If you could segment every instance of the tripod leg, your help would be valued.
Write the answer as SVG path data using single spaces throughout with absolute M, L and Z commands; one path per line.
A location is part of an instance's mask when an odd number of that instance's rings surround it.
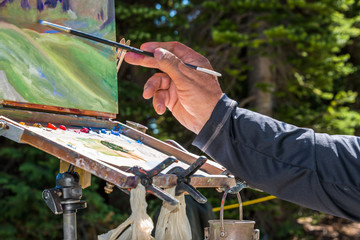
M 64 210 L 63 217 L 63 226 L 64 240 L 77 240 L 77 231 L 76 214 L 76 210 Z

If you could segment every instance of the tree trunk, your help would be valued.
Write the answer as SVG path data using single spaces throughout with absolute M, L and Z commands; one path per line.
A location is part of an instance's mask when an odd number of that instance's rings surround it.
M 257 53 L 255 56 L 250 56 L 249 61 L 250 69 L 252 69 L 249 73 L 248 79 L 249 83 L 250 91 L 250 96 L 256 99 L 250 103 L 250 107 L 254 108 L 258 112 L 272 117 L 273 111 L 273 97 L 272 93 L 275 86 L 275 79 L 274 74 L 271 69 L 272 63 L 271 59 L 267 56 L 270 52 L 269 49 L 265 49 L 260 47 L 261 52 L 265 52 L 267 54 L 265 55 Z M 264 38 L 263 31 L 265 28 L 266 23 L 263 21 L 257 29 L 257 33 L 260 38 Z

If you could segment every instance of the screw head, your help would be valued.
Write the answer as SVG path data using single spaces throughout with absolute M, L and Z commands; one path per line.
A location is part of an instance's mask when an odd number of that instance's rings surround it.
M 227 233 L 225 231 L 221 231 L 220 233 L 220 237 L 223 238 L 227 237 Z
M 43 197 L 46 201 L 47 200 L 50 198 L 50 195 L 48 191 L 44 191 L 43 193 Z
M 144 186 L 146 186 L 150 184 L 150 181 L 148 179 L 144 178 L 142 179 L 141 180 L 141 184 Z

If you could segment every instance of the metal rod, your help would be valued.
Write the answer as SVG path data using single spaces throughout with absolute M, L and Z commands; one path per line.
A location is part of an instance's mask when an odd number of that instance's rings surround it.
M 77 240 L 77 229 L 76 214 L 76 210 L 71 210 L 69 211 L 64 211 L 63 216 L 63 228 L 64 240 Z

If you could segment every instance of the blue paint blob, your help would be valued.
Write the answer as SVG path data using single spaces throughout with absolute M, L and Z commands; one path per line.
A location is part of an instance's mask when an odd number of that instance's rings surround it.
M 115 131 L 122 133 L 122 130 L 125 128 L 119 124 L 118 124 L 112 129 Z
M 119 131 L 117 131 L 111 130 L 111 134 L 112 134 L 116 136 L 120 136 L 120 135 Z

